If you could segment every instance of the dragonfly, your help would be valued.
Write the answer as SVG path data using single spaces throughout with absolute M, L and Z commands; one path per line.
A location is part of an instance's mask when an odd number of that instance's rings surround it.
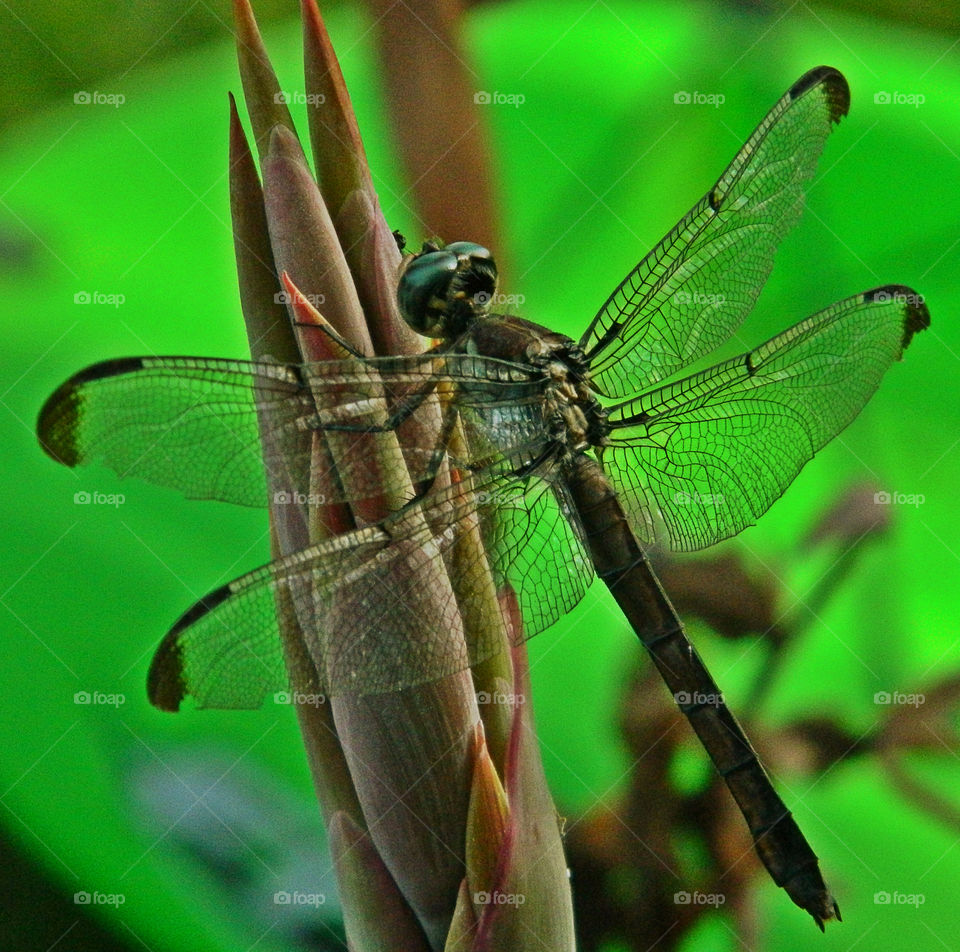
M 740 807 L 759 856 L 774 880 L 819 925 L 841 915 L 813 852 L 685 630 L 648 560 L 652 545 L 695 551 L 735 535 L 767 510 L 816 452 L 854 419 L 885 373 L 931 318 L 922 297 L 906 285 L 884 285 L 838 301 L 747 352 L 691 374 L 691 366 L 730 339 L 751 309 L 772 268 L 776 247 L 800 216 L 806 188 L 831 129 L 849 111 L 850 87 L 837 69 L 821 66 L 806 73 L 778 100 L 712 187 L 616 287 L 577 341 L 516 316 L 494 313 L 498 273 L 492 252 L 473 243 L 432 241 L 402 259 L 396 294 L 400 314 L 418 333 L 437 342 L 422 354 L 367 358 L 340 341 L 342 358 L 307 364 L 183 357 L 134 357 L 101 362 L 71 377 L 52 394 L 39 414 L 38 435 L 45 452 L 68 467 L 95 462 L 203 498 L 262 507 L 279 484 L 290 486 L 310 506 L 350 505 L 356 511 L 385 498 L 381 455 L 395 454 L 410 479 L 386 513 L 224 584 L 188 609 L 165 636 L 151 664 L 147 689 L 155 705 L 173 711 L 190 695 L 198 707 L 251 708 L 293 681 L 278 629 L 278 594 L 293 605 L 308 639 L 311 682 L 330 695 L 386 693 L 437 680 L 487 659 L 504 645 L 474 625 L 462 641 L 448 637 L 481 575 L 513 594 L 522 623 L 512 629 L 515 642 L 544 630 L 577 603 L 596 576 L 606 584 Z M 452 594 L 432 616 L 415 611 L 417 586 L 434 569 L 450 576 Z M 330 469 L 321 471 L 314 449 L 317 436 L 340 448 Z M 330 630 L 332 618 L 349 621 L 349 635 Z M 483 539 L 477 550 L 463 545 L 468 530 Z M 380 637 L 387 624 L 408 641 Z M 290 445 L 301 455 L 291 468 Z

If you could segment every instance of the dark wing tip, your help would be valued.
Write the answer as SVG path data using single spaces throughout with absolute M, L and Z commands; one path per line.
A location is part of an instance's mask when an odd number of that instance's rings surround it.
M 181 634 L 213 610 L 233 594 L 233 587 L 228 583 L 215 590 L 193 605 L 178 619 L 166 635 L 155 653 L 148 674 L 147 685 L 149 701 L 160 710 L 176 712 L 190 690 L 186 681 Z
M 906 288 L 908 301 L 912 299 L 914 303 L 907 306 L 904 322 L 904 332 L 902 345 L 904 349 L 908 346 L 914 334 L 922 331 L 929 327 L 931 322 L 929 311 L 921 295 L 917 294 Z
M 902 315 L 903 333 L 901 345 L 902 349 L 906 349 L 915 334 L 920 332 L 929 327 L 931 322 L 929 311 L 922 295 L 910 287 L 902 285 L 886 285 L 864 293 L 864 299 L 868 301 L 887 301 L 896 300 L 902 304 Z
M 60 386 L 48 397 L 40 411 L 37 422 L 37 435 L 41 448 L 55 461 L 70 467 L 75 467 L 81 458 L 76 442 L 79 400 L 75 383 L 72 377 Z
M 147 678 L 147 690 L 150 703 L 160 710 L 176 713 L 188 692 L 184 679 L 183 662 L 180 642 L 175 631 L 171 631 L 164 638 L 152 659 Z
M 38 415 L 37 433 L 40 446 L 53 460 L 73 468 L 83 460 L 83 450 L 79 442 L 83 411 L 83 387 L 87 383 L 140 370 L 145 365 L 142 358 L 121 358 L 94 364 L 75 374 L 58 387 L 45 402 Z
M 792 99 L 797 99 L 816 86 L 822 86 L 824 95 L 830 108 L 830 121 L 835 123 L 848 113 L 850 105 L 850 90 L 847 81 L 841 72 L 833 67 L 825 66 L 820 66 L 810 70 L 794 83 L 789 92 Z

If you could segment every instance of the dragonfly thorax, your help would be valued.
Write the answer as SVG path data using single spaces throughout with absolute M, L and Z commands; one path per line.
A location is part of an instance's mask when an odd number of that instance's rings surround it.
M 605 412 L 590 387 L 587 360 L 578 346 L 569 338 L 521 318 L 488 313 L 496 291 L 497 271 L 490 250 L 469 242 L 450 243 L 425 242 L 421 251 L 405 260 L 398 283 L 397 301 L 405 321 L 419 333 L 448 340 L 456 350 L 526 365 L 546 378 L 543 413 L 546 426 L 561 456 L 568 456 L 605 443 L 609 430 Z
M 592 446 L 604 442 L 608 428 L 602 408 L 587 384 L 577 379 L 565 360 L 552 359 L 545 368 L 550 381 L 546 390 L 544 413 L 554 438 L 570 453 L 584 452 Z
M 567 336 L 522 318 L 509 315 L 491 314 L 472 324 L 455 344 L 456 350 L 528 367 L 533 378 L 543 381 L 542 399 L 545 428 L 560 456 L 566 456 L 605 445 L 610 429 L 605 412 L 590 383 L 589 364 L 579 346 Z

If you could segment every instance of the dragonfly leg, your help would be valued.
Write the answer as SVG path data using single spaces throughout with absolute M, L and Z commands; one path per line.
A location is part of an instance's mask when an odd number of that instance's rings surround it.
M 332 325 L 327 322 L 319 323 L 295 319 L 291 322 L 293 326 L 306 328 L 315 331 L 319 331 L 326 335 L 336 346 L 357 359 L 364 359 L 365 355 L 350 343 L 336 331 Z
M 326 420 L 320 417 L 317 428 L 326 431 L 331 431 L 357 433 L 384 433 L 394 431 L 416 412 L 436 387 L 437 379 L 429 380 L 420 388 L 403 398 L 391 412 L 383 423 L 371 423 L 367 424 L 353 423 L 340 423 L 332 419 Z
M 459 419 L 458 413 L 452 406 L 448 406 L 445 412 L 443 422 L 438 437 L 423 474 L 417 482 L 415 495 L 404 505 L 403 511 L 421 503 L 433 489 L 442 464 L 446 458 L 454 430 Z

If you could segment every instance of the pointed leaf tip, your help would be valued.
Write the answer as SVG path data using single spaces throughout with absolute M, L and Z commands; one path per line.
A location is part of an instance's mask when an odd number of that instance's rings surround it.
M 278 125 L 283 125 L 296 136 L 295 127 L 287 105 L 287 96 L 281 88 L 265 47 L 251 7 L 248 0 L 235 0 L 234 7 L 238 61 L 245 98 L 259 152 L 262 156 L 271 130 Z
M 500 858 L 501 847 L 510 817 L 510 813 L 504 788 L 487 748 L 482 722 L 478 722 L 475 728 L 473 747 L 474 762 L 467 823 L 467 875 L 473 891 L 490 889 Z
M 343 74 L 318 7 L 314 0 L 302 0 L 305 84 L 311 106 L 308 112 L 311 146 L 319 183 L 325 199 L 335 216 L 353 192 L 360 189 L 374 202 L 376 197 L 361 136 Z
M 309 299 L 294 283 L 287 272 L 283 271 L 281 277 L 288 299 L 287 303 L 292 310 L 295 319 L 298 324 L 309 327 L 315 327 L 322 331 L 312 355 L 313 359 L 334 360 L 346 359 L 356 354 L 345 343 L 330 323 L 326 320 Z

